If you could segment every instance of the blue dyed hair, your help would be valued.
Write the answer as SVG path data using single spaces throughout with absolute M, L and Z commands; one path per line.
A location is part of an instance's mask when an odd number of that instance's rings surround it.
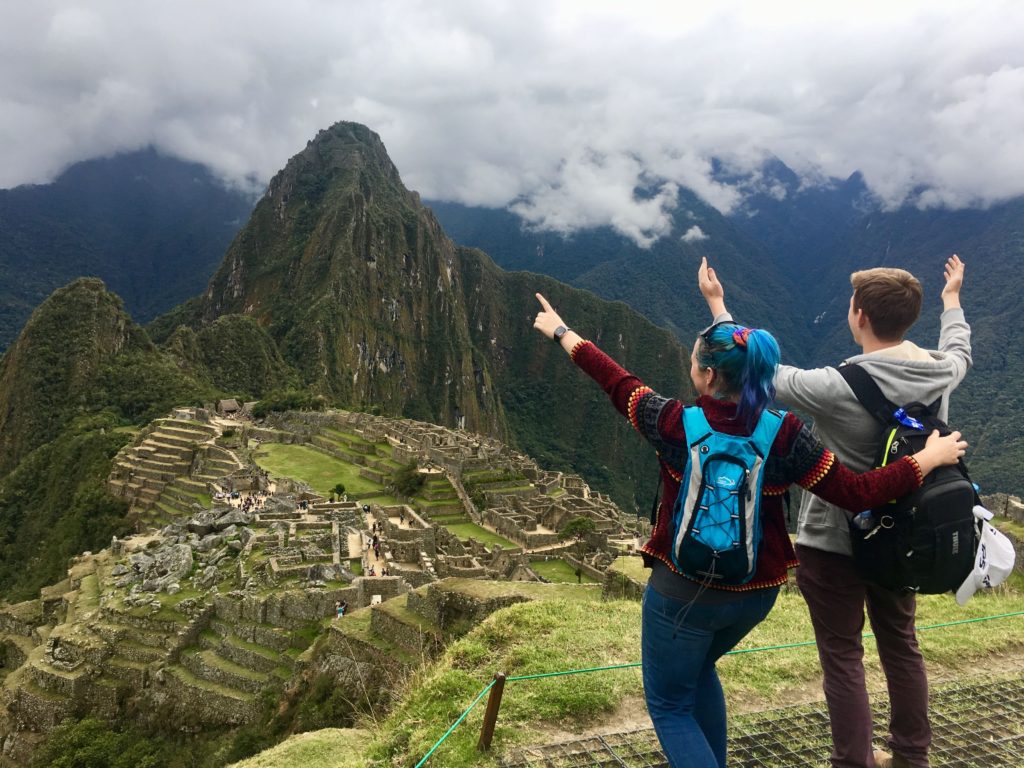
M 700 335 L 697 353 L 697 364 L 703 369 L 714 368 L 722 382 L 722 389 L 726 394 L 739 396 L 736 418 L 752 429 L 759 419 L 762 412 L 774 401 L 776 393 L 773 381 L 780 359 L 780 351 L 776 339 L 767 331 L 760 329 L 748 329 L 731 322 L 716 324 Z

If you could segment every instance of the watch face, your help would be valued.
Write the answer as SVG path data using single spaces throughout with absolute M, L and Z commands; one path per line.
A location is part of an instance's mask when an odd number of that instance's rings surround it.
M 568 329 L 564 325 L 560 325 L 555 329 L 554 334 L 554 340 L 559 340 L 567 333 Z

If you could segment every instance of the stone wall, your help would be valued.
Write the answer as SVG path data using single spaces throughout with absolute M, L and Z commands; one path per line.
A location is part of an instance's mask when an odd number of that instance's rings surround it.
M 362 638 L 358 634 L 344 631 L 343 622 L 330 627 L 326 642 L 316 658 L 309 662 L 300 661 L 300 667 L 304 678 L 326 674 L 333 678 L 338 689 L 350 692 L 349 698 L 360 701 L 360 705 L 372 708 L 387 707 L 396 693 L 401 690 L 401 682 L 407 677 L 408 669 L 396 655 Z M 348 616 L 340 622 L 349 621 Z
M 578 568 L 584 573 L 594 579 L 600 582 L 604 580 L 605 576 L 604 572 L 593 567 L 589 564 L 579 560 L 567 552 L 561 556 L 574 570 Z
M 422 570 L 397 570 L 397 575 L 409 585 L 413 589 L 417 588 L 436 581 L 437 576 Z
M 38 689 L 30 689 L 22 685 L 18 689 L 10 706 L 21 725 L 21 730 L 44 731 L 52 729 L 66 719 L 75 716 L 74 702 L 69 699 L 49 695 Z
M 408 599 L 408 609 L 423 616 L 443 630 L 458 635 L 462 634 L 500 608 L 528 601 L 526 597 L 514 594 L 483 598 L 471 597 L 461 593 L 442 589 L 428 588 L 425 594 L 411 592 Z
M 219 694 L 206 690 L 200 691 L 188 685 L 171 670 L 166 670 L 154 676 L 155 683 L 145 691 L 151 711 L 164 712 L 169 708 L 173 711 L 173 720 L 181 727 L 208 727 L 221 724 L 236 725 L 254 721 L 258 715 L 259 707 L 256 698 L 246 699 Z
M 0 635 L 0 668 L 9 671 L 17 668 L 24 664 L 28 657 L 26 651 L 29 650 L 22 645 L 13 641 L 11 638 Z
M 425 623 L 411 624 L 390 613 L 387 607 L 381 607 L 371 612 L 371 630 L 376 636 L 384 638 L 416 656 L 435 657 L 443 647 L 443 639 L 436 629 Z
M 409 586 L 401 577 L 395 576 L 385 577 L 359 577 L 354 582 L 357 592 L 357 598 L 354 604 L 360 607 L 369 606 L 374 595 L 380 595 L 383 602 L 409 591 Z
M 32 600 L 10 606 L 0 606 L 0 631 L 30 638 L 38 637 L 35 628 L 42 621 L 40 600 Z
M 1002 493 L 987 495 L 981 497 L 982 504 L 996 515 L 1010 518 L 1016 522 L 1024 524 L 1024 502 L 1018 497 Z

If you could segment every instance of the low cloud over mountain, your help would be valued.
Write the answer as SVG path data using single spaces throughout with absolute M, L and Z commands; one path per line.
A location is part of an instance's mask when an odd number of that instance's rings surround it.
M 230 182 L 259 187 L 314 130 L 339 118 L 363 121 L 377 128 L 410 185 L 429 198 L 513 208 L 532 226 L 563 231 L 605 223 L 642 244 L 668 234 L 678 188 L 688 186 L 721 211 L 733 210 L 749 190 L 719 181 L 712 157 L 754 185 L 764 158 L 775 155 L 810 183 L 859 171 L 884 206 L 980 206 L 1024 194 L 1024 5 L 1006 1 L 969 7 L 950 2 L 828 4 L 742 3 L 717 4 L 492 2 L 435 1 L 389 5 L 309 0 L 289 5 L 264 1 L 214 3 L 191 0 L 164 6 L 98 0 L 78 7 L 64 2 L 8 4 L 0 17 L 0 187 L 49 180 L 73 161 L 153 144 L 163 152 L 208 164 Z

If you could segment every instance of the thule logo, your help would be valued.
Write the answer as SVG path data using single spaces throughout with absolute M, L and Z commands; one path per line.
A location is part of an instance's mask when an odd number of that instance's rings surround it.
M 952 554 L 954 555 L 958 554 L 959 550 L 959 531 L 953 533 L 952 542 Z

